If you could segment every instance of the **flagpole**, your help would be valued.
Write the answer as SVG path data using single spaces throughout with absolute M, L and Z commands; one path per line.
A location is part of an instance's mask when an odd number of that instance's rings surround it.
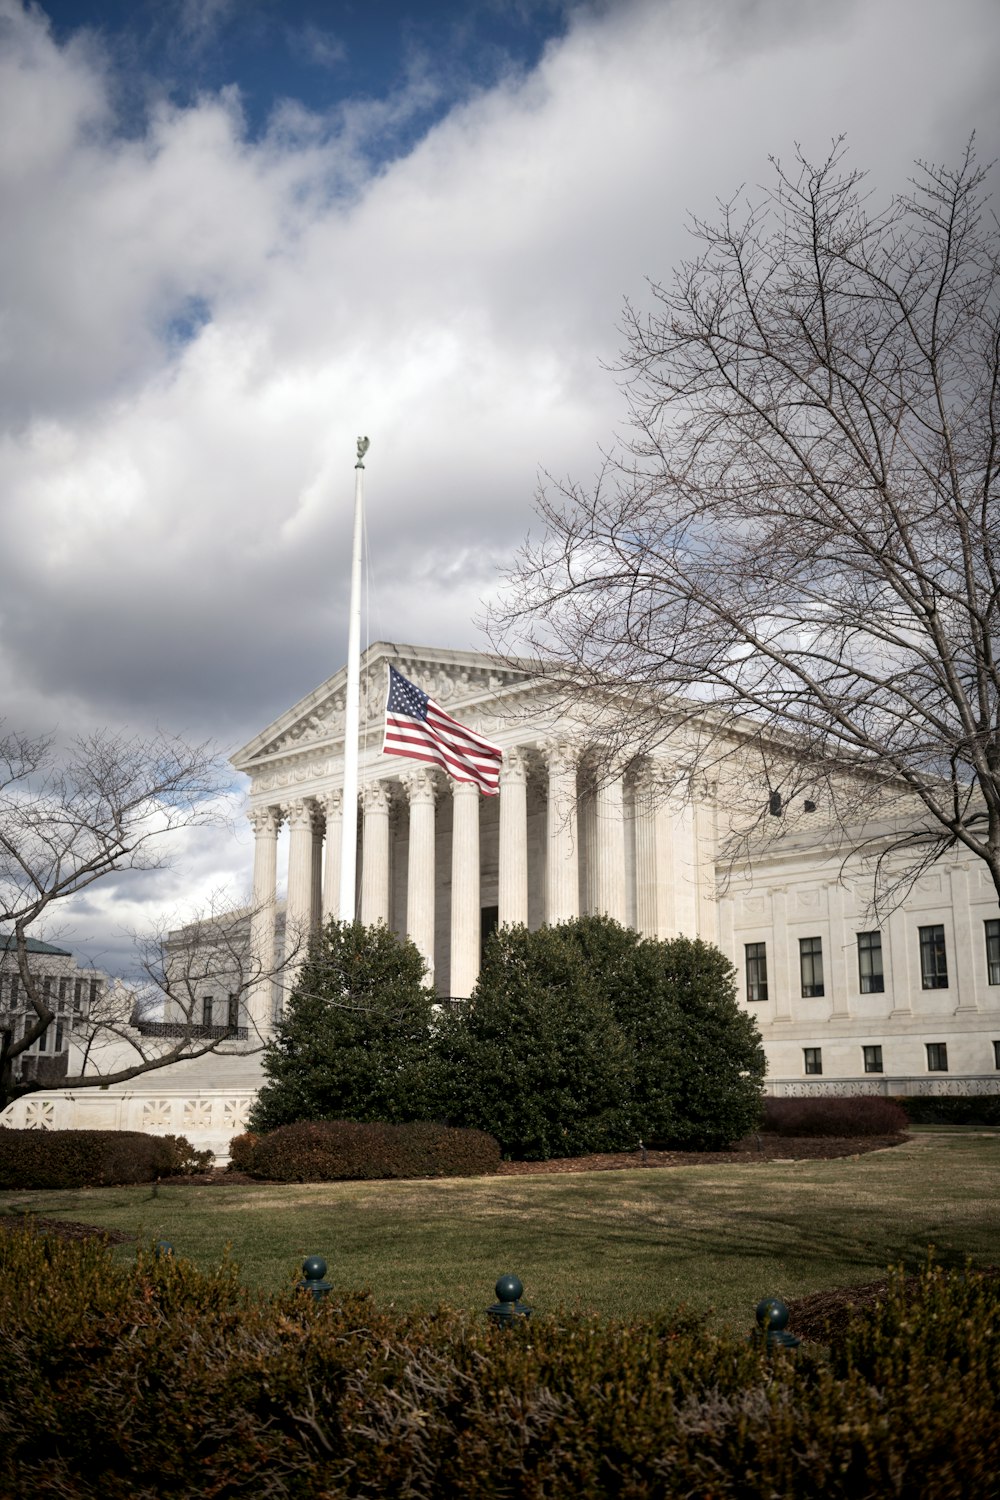
M 364 457 L 369 447 L 369 438 L 360 436 L 357 440 L 357 461 L 355 467 L 355 494 L 344 733 L 343 817 L 342 824 L 340 899 L 339 917 L 341 921 L 353 922 L 356 914 L 356 866 L 358 811 L 358 780 L 360 709 L 361 568 L 364 502 Z

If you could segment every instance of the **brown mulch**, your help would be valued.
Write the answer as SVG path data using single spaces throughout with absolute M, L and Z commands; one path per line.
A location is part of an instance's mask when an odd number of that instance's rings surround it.
M 900 1144 L 908 1138 L 905 1134 L 877 1137 L 786 1137 L 773 1134 L 747 1137 L 727 1151 L 670 1151 L 648 1150 L 526 1162 L 501 1162 L 497 1175 L 529 1175 L 554 1173 L 727 1164 L 753 1165 L 768 1162 L 786 1162 L 810 1159 L 830 1159 L 858 1156 L 870 1151 L 886 1149 Z
M 788 1329 L 800 1339 L 827 1344 L 844 1334 L 855 1312 L 873 1308 L 887 1297 L 890 1286 L 889 1278 L 883 1278 L 863 1285 L 817 1292 L 788 1302 L 789 1316 Z M 970 1274 L 991 1279 L 1000 1278 L 1000 1267 L 994 1266 Z M 915 1294 L 920 1284 L 920 1276 L 913 1275 L 903 1278 L 908 1292 Z
M 79 1241 L 96 1238 L 111 1244 L 131 1243 L 137 1239 L 135 1235 L 118 1230 L 102 1228 L 77 1221 L 51 1219 L 26 1212 L 0 1215 L 0 1232 L 16 1232 L 26 1229 L 67 1241 Z

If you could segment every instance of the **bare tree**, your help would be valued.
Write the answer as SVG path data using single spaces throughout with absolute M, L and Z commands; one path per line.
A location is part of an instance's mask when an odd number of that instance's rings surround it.
M 521 550 L 494 633 L 507 649 L 528 647 L 569 693 L 599 695 L 620 737 L 641 754 L 685 728 L 701 757 L 737 736 L 771 753 L 783 776 L 849 788 L 854 822 L 902 797 L 916 813 L 915 860 L 961 845 L 985 862 L 1000 893 L 1000 681 L 995 648 L 1000 590 L 1000 452 L 1000 237 L 971 144 L 954 169 L 920 163 L 907 193 L 874 210 L 859 172 L 846 170 L 840 141 L 819 167 L 798 156 L 792 172 L 773 160 L 774 183 L 758 203 L 722 203 L 717 223 L 693 221 L 699 252 L 666 285 L 652 284 L 652 311 L 626 306 L 622 374 L 632 428 L 593 488 L 548 484 L 539 499 L 545 537 Z
M 28 1004 L 28 1023 L 16 1037 L 8 1018 L 0 1021 L 0 1109 L 19 1094 L 45 1086 L 44 1076 L 15 1079 L 15 1062 L 57 1022 L 55 1005 L 30 958 L 28 936 L 33 926 L 96 882 L 127 871 L 147 871 L 163 867 L 169 858 L 170 835 L 180 829 L 219 822 L 219 796 L 227 782 L 223 765 L 210 749 L 162 736 L 142 741 L 104 733 L 79 738 L 62 755 L 51 737 L 34 738 L 0 733 L 0 921 L 16 958 L 20 989 Z M 207 1027 L 198 1009 L 209 983 L 236 1009 L 248 994 L 270 984 L 249 950 L 249 912 L 217 907 L 167 945 L 161 933 L 140 952 L 140 984 L 113 983 L 85 1013 L 73 1019 L 80 1070 L 61 1079 L 61 1086 L 78 1088 L 122 1082 L 185 1058 L 212 1051 L 261 1046 L 260 1037 L 241 1034 L 231 1010 Z M 163 1021 L 148 1020 L 154 996 L 167 1007 Z

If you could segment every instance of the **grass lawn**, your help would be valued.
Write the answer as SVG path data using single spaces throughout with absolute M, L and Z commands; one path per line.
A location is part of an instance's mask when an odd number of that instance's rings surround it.
M 757 1299 L 771 1293 L 787 1297 L 874 1280 L 891 1263 L 922 1264 L 930 1243 L 945 1264 L 993 1264 L 998 1259 L 1000 1130 L 918 1131 L 908 1143 L 892 1150 L 836 1160 L 496 1178 L 350 1184 L 131 1187 L 35 1193 L 0 1191 L 0 1213 L 24 1207 L 43 1215 L 127 1230 L 144 1242 L 165 1238 L 183 1255 L 208 1268 L 230 1247 L 246 1281 L 269 1291 L 296 1280 L 304 1254 L 324 1254 L 334 1287 L 370 1288 L 379 1301 L 429 1306 L 443 1302 L 475 1311 L 493 1301 L 493 1283 L 499 1273 L 515 1270 L 524 1282 L 526 1299 L 541 1312 L 577 1304 L 616 1317 L 640 1317 L 682 1301 L 709 1313 L 714 1327 L 749 1328 Z

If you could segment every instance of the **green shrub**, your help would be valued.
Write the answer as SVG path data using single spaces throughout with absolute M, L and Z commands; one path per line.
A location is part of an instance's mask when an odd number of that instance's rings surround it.
M 610 1004 L 565 924 L 531 931 L 523 927 L 505 927 L 493 933 L 485 950 L 480 976 L 470 1002 L 455 1006 L 439 1025 L 435 1044 L 445 1085 L 440 1099 L 442 1112 L 455 1123 L 477 1127 L 496 1136 L 504 1153 L 519 1159 L 542 1159 L 614 1150 L 637 1143 L 629 1106 L 633 1094 L 630 1050 Z
M 267 1079 L 251 1111 L 250 1128 L 259 1133 L 302 1120 L 335 1119 L 402 1121 L 429 1117 L 430 1113 L 429 1037 L 436 995 L 425 983 L 425 964 L 414 943 L 399 939 L 387 926 L 330 921 L 313 942 L 285 1011 L 264 1051 L 263 1069 Z
M 457 1123 L 476 1125 L 497 1135 L 505 1154 L 532 1160 L 636 1147 L 638 1142 L 694 1149 L 722 1149 L 758 1124 L 765 1059 L 755 1021 L 737 1003 L 733 967 L 719 950 L 699 940 L 650 941 L 606 917 L 586 917 L 531 932 L 524 928 L 505 928 L 490 937 L 475 994 L 442 1023 L 436 1041 L 445 1086 L 440 1096 L 442 1112 Z
M 139 1132 L 99 1130 L 21 1130 L 0 1128 L 0 1187 L 54 1189 L 148 1182 L 177 1170 L 178 1152 L 176 1141 Z
M 797 1098 L 765 1098 L 762 1130 L 784 1136 L 866 1137 L 895 1135 L 905 1131 L 909 1122 L 906 1112 L 895 1099 L 869 1095 L 853 1097 L 816 1096 Z
M 916 1124 L 939 1124 L 1000 1126 L 1000 1093 L 963 1096 L 898 1096 L 896 1101 L 904 1110 L 909 1121 Z
M 244 1170 L 256 1177 L 281 1181 L 309 1182 L 334 1180 L 486 1175 L 497 1171 L 501 1154 L 496 1139 L 478 1130 L 456 1129 L 424 1121 L 399 1125 L 345 1121 L 319 1121 L 284 1126 L 258 1139 L 252 1147 L 241 1144 L 237 1151 Z
M 715 1338 L 690 1316 L 670 1312 L 646 1324 L 620 1325 L 579 1316 L 535 1317 L 526 1329 L 492 1331 L 480 1312 L 405 1313 L 336 1288 L 324 1304 L 293 1293 L 271 1300 L 246 1294 L 228 1265 L 208 1276 L 183 1261 L 140 1255 L 136 1267 L 117 1266 L 105 1248 L 0 1233 L 0 1494 L 96 1500 L 182 1495 L 376 1500 L 388 1495 L 496 1500 L 500 1497 L 711 1496 L 718 1500 L 865 1500 L 888 1495 L 924 1500 L 981 1500 L 995 1495 L 1000 1445 L 1000 1283 L 928 1270 L 915 1297 L 899 1279 L 873 1316 L 861 1316 L 829 1358 L 761 1353 L 745 1341 Z

